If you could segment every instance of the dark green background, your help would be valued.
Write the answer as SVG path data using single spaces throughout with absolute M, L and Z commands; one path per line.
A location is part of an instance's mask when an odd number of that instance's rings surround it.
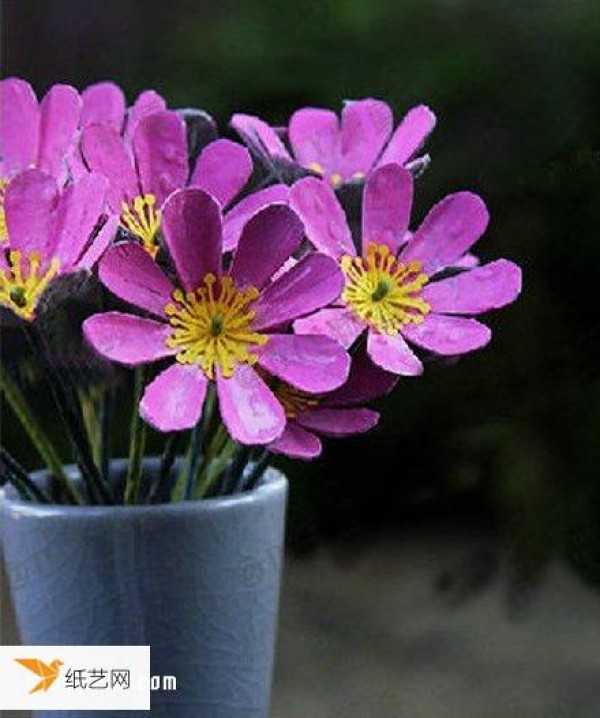
M 277 124 L 284 124 L 292 111 L 305 104 L 338 108 L 343 98 L 380 97 L 392 103 L 398 117 L 413 104 L 425 102 L 435 109 L 440 122 L 428 146 L 434 164 L 418 185 L 416 218 L 446 193 L 469 188 L 483 195 L 492 213 L 492 225 L 477 250 L 484 259 L 503 256 L 516 260 L 524 269 L 524 293 L 517 304 L 490 319 L 495 332 L 491 347 L 450 366 L 430 366 L 422 379 L 404 379 L 395 395 L 385 402 L 381 427 L 365 438 L 332 443 L 319 463 L 293 467 L 292 540 L 297 547 L 308 547 L 327 536 L 352 537 L 386 526 L 404 527 L 407 523 L 451 514 L 498 528 L 515 549 L 517 576 L 533 578 L 549 555 L 565 554 L 587 579 L 600 584 L 600 405 L 598 307 L 600 279 L 600 157 L 598 98 L 600 71 L 600 7 L 597 0 L 527 2 L 460 0 L 352 0 L 308 2 L 265 0 L 208 2 L 139 0 L 5 0 L 3 7 L 3 74 L 26 77 L 40 92 L 59 80 L 81 86 L 109 77 L 122 84 L 131 98 L 145 87 L 156 87 L 175 106 L 201 106 L 216 116 L 224 133 L 232 111 L 254 112 Z M 27 461 L 14 421 L 3 423 L 6 443 Z

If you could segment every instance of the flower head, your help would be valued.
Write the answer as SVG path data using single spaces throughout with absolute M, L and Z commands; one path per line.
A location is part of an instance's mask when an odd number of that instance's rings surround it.
M 314 178 L 303 178 L 291 188 L 290 203 L 304 222 L 307 235 L 315 247 L 337 260 L 345 275 L 345 284 L 340 303 L 297 322 L 294 329 L 301 333 L 320 333 L 337 338 L 344 346 L 350 346 L 364 331 L 368 331 L 367 350 L 373 361 L 385 369 L 398 374 L 419 375 L 423 364 L 408 345 L 412 344 L 439 355 L 458 355 L 483 347 L 491 338 L 491 330 L 469 316 L 506 306 L 518 296 L 521 286 L 521 270 L 505 258 L 474 268 L 469 250 L 485 231 L 488 223 L 487 208 L 479 197 L 466 191 L 450 195 L 435 206 L 414 234 L 408 231 L 412 203 L 413 183 L 411 173 L 397 165 L 388 165 L 375 170 L 365 184 L 362 209 L 362 253 L 357 254 L 344 212 L 330 185 Z M 444 271 L 461 267 L 466 271 L 444 277 Z
M 222 254 L 223 231 L 221 210 L 217 201 L 201 189 L 191 188 L 175 192 L 163 206 L 163 233 L 177 274 L 175 287 L 149 255 L 133 242 L 112 247 L 100 263 L 100 279 L 114 294 L 152 315 L 152 319 L 119 312 L 100 313 L 85 321 L 84 334 L 97 351 L 112 360 L 131 366 L 167 358 L 174 361 L 147 386 L 139 408 L 144 419 L 163 432 L 189 429 L 199 421 L 208 384 L 215 382 L 222 418 L 233 438 L 244 444 L 267 444 L 281 436 L 286 424 L 285 410 L 263 376 L 277 377 L 302 391 L 317 393 L 333 390 L 347 379 L 350 359 L 338 343 L 326 337 L 295 336 L 286 330 L 293 320 L 329 304 L 340 295 L 344 279 L 335 262 L 320 253 L 311 254 L 274 280 L 273 275 L 299 247 L 303 237 L 302 223 L 286 205 L 272 205 L 255 214 L 243 228 L 237 250 L 228 271 L 223 269 Z
M 274 382 L 273 391 L 283 404 L 286 414 L 287 422 L 284 434 L 269 447 L 271 451 L 296 458 L 311 459 L 320 455 L 322 448 L 319 436 L 340 437 L 366 432 L 375 426 L 379 418 L 378 413 L 361 405 L 388 394 L 398 382 L 398 377 L 374 365 L 363 350 L 353 357 L 350 374 L 346 383 L 335 391 L 317 396 L 302 392 L 281 381 Z
M 188 180 L 188 151 L 185 124 L 181 116 L 173 111 L 164 110 L 142 115 L 139 110 L 134 122 L 130 116 L 123 132 L 113 123 L 102 122 L 85 126 L 82 135 L 82 156 L 89 168 L 106 176 L 109 181 L 109 203 L 113 211 L 120 214 L 122 227 L 140 240 L 143 246 L 153 258 L 158 250 L 161 225 L 162 205 L 171 192 L 186 186 L 198 187 L 208 192 L 224 207 L 229 207 L 250 179 L 253 169 L 252 161 L 247 150 L 239 144 L 223 139 L 212 142 L 203 149 Z M 224 229 L 224 249 L 229 250 L 236 246 L 242 226 L 258 210 L 270 203 L 287 200 L 288 188 L 282 185 L 275 185 L 247 196 L 227 213 Z
M 28 322 L 34 320 L 39 302 L 44 292 L 56 277 L 82 269 L 90 269 L 110 242 L 116 230 L 116 218 L 109 219 L 102 225 L 107 187 L 106 181 L 101 175 L 91 174 L 77 182 L 62 189 L 57 184 L 55 179 L 42 171 L 33 169 L 19 174 L 10 183 L 5 194 L 5 215 L 8 240 L 0 250 L 0 304 Z
M 259 155 L 281 162 L 296 165 L 326 179 L 333 187 L 352 181 L 364 179 L 374 169 L 385 164 L 394 163 L 404 165 L 412 159 L 422 146 L 435 125 L 435 116 L 427 106 L 417 106 L 410 110 L 394 132 L 392 111 L 386 103 L 375 99 L 366 99 L 344 103 L 340 121 L 336 114 L 329 110 L 317 108 L 304 108 L 297 111 L 291 117 L 287 131 L 291 151 L 289 151 L 276 131 L 257 117 L 241 114 L 234 115 L 230 124 Z

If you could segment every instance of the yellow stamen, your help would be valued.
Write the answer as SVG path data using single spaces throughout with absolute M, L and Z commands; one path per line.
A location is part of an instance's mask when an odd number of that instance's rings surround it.
M 208 273 L 203 280 L 203 285 L 194 291 L 185 293 L 178 289 L 173 292 L 173 303 L 166 304 L 165 311 L 174 330 L 166 342 L 167 346 L 179 349 L 176 360 L 184 364 L 198 364 L 209 379 L 214 379 L 215 368 L 219 368 L 224 377 L 230 377 L 238 364 L 255 364 L 258 357 L 250 349 L 267 344 L 268 336 L 253 331 L 251 325 L 256 313 L 247 307 L 260 295 L 258 289 L 252 286 L 241 292 L 236 288 L 231 277 L 225 276 L 218 282 L 214 274 Z
M 41 257 L 39 252 L 32 252 L 23 257 L 19 250 L 11 250 L 9 254 L 9 262 L 10 268 L 0 270 L 0 303 L 6 306 L 20 317 L 31 322 L 35 317 L 35 312 L 39 299 L 53 278 L 58 274 L 60 267 L 60 262 L 58 258 L 53 258 L 45 271 L 40 271 L 41 263 Z
M 355 172 L 352 176 L 352 179 L 358 181 L 363 180 L 365 177 L 365 173 L 360 171 L 357 171 L 359 172 Z
M 323 175 L 324 173 L 324 169 L 322 165 L 317 162 L 313 162 L 308 165 L 308 169 L 315 173 L 319 175 Z
M 394 335 L 405 325 L 410 323 L 421 324 L 431 308 L 429 304 L 420 297 L 421 290 L 428 281 L 428 276 L 421 272 L 421 263 L 417 261 L 410 262 L 406 265 L 398 261 L 386 245 L 369 244 L 365 258 L 359 257 L 344 256 L 341 261 L 341 266 L 347 279 L 342 298 L 358 317 L 382 333 Z
M 273 392 L 279 400 L 285 411 L 286 418 L 291 419 L 295 419 L 298 414 L 318 406 L 320 400 L 317 396 L 308 394 L 296 388 L 281 380 L 276 380 L 271 387 Z
M 6 223 L 6 219 L 4 206 L 5 196 L 6 189 L 8 185 L 8 179 L 4 178 L 0 178 L 0 245 L 8 240 L 8 235 Z
M 339 185 L 341 185 L 343 181 L 342 175 L 338 173 L 333 173 L 330 177 L 330 181 L 331 185 L 335 188 L 339 187 Z
M 156 202 L 156 198 L 154 194 L 145 194 L 136 197 L 131 203 L 122 202 L 121 225 L 126 229 L 141 239 L 143 246 L 154 259 L 159 249 L 157 238 L 161 219 L 161 210 L 155 208 Z

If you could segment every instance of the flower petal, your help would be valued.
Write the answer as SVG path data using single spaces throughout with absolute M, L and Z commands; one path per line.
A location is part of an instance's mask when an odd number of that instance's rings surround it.
M 208 193 L 196 188 L 190 188 L 174 192 L 166 202 L 163 208 L 162 225 L 164 236 L 183 288 L 187 291 L 193 291 L 199 287 L 207 273 L 212 273 L 216 276 L 221 276 L 221 213 L 217 202 Z
M 124 200 L 131 200 L 139 194 L 139 188 L 136 174 L 132 165 L 132 161 L 128 153 L 121 136 L 112 126 L 103 124 L 94 124 L 83 128 L 81 142 L 82 154 L 89 169 L 105 176 L 109 182 L 108 201 L 112 210 L 116 213 L 120 213 L 122 209 L 121 204 Z
M 171 328 L 168 324 L 116 311 L 94 314 L 83 322 L 83 331 L 86 339 L 97 352 L 110 360 L 129 366 L 133 366 L 150 362 L 176 354 L 178 350 L 167 347 L 166 342 L 171 333 Z
M 320 165 L 326 175 L 339 171 L 340 131 L 338 117 L 334 112 L 328 110 L 316 108 L 304 108 L 295 112 L 290 119 L 289 126 L 289 138 L 292 149 L 299 164 L 308 169 L 313 164 Z
M 167 109 L 167 104 L 164 98 L 153 90 L 146 90 L 139 95 L 132 107 L 129 108 L 127 115 L 127 121 L 125 131 L 126 137 L 132 138 L 136 132 L 139 122 L 146 117 L 155 113 L 161 112 Z
M 201 417 L 208 382 L 197 365 L 183 365 L 176 362 L 158 375 L 146 388 L 139 407 L 140 416 L 153 427 L 162 432 L 181 431 L 191 428 L 197 424 Z
M 322 446 L 320 439 L 310 432 L 300 426 L 294 421 L 288 420 L 286 427 L 281 437 L 269 445 L 269 450 L 274 453 L 280 454 L 294 458 L 307 460 L 315 458 L 321 454 Z
M 81 126 L 85 127 L 92 124 L 107 124 L 119 134 L 123 128 L 126 104 L 123 92 L 117 85 L 111 82 L 101 82 L 89 86 L 83 91 L 82 96 Z
M 396 374 L 407 376 L 420 376 L 423 372 L 423 366 L 421 362 L 409 347 L 400 334 L 392 335 L 381 334 L 371 329 L 368 334 L 367 351 L 373 362 L 386 371 Z
M 1 176 L 7 176 L 30 167 L 36 160 L 38 142 L 39 122 L 39 112 L 37 99 L 34 92 L 29 83 L 17 78 L 9 78 L 0 81 L 0 172 Z
M 270 335 L 267 344 L 259 351 L 259 364 L 266 371 L 303 391 L 311 393 L 321 393 L 331 391 L 341 386 L 348 378 L 350 367 L 350 356 L 335 340 L 322 336 L 285 334 L 287 335 Z
M 237 247 L 242 230 L 252 216 L 268 205 L 278 203 L 287 203 L 289 195 L 289 186 L 281 184 L 277 184 L 250 194 L 225 213 L 223 223 L 223 252 L 232 251 Z
M 382 369 L 371 360 L 366 351 L 362 350 L 352 357 L 352 364 L 348 380 L 339 388 L 321 399 L 320 406 L 337 407 L 355 406 L 366 403 L 386 395 L 396 386 L 399 380 L 397 375 Z
M 99 277 L 103 284 L 115 295 L 141 309 L 161 318 L 165 318 L 164 308 L 172 299 L 173 286 L 168 278 L 145 250 L 135 242 L 127 242 L 118 244 L 108 250 L 99 265 Z
M 335 340 L 345 348 L 349 348 L 365 329 L 367 325 L 355 316 L 353 312 L 345 307 L 334 307 L 323 309 L 307 317 L 299 319 L 294 322 L 294 331 L 298 334 L 313 334 L 327 336 Z
M 250 155 L 247 149 L 239 144 L 226 139 L 219 139 L 206 146 L 199 156 L 190 181 L 190 186 L 196 186 L 206 191 L 219 201 L 222 206 L 228 205 L 240 192 L 252 175 L 253 165 Z
M 297 213 L 303 222 L 306 234 L 311 243 L 320 251 L 325 253 L 337 260 L 344 255 L 357 255 L 344 211 L 329 183 L 313 177 L 308 177 L 300 180 L 291 187 L 289 199 L 290 205 Z
M 89 173 L 61 192 L 53 225 L 54 244 L 52 254 L 60 259 L 61 269 L 65 270 L 76 265 L 87 245 L 104 211 L 108 185 L 107 179 L 97 173 Z
M 303 237 L 303 226 L 296 214 L 287 206 L 279 204 L 266 207 L 252 217 L 244 228 L 233 261 L 230 272 L 238 288 L 253 286 L 260 288 L 264 287 L 274 274 L 299 247 Z
M 285 427 L 285 416 L 283 408 L 273 393 L 253 368 L 246 364 L 237 366 L 232 377 L 226 379 L 218 372 L 217 377 L 217 390 L 221 416 L 232 438 L 243 444 L 267 444 L 280 437 Z
M 379 414 L 373 410 L 362 408 L 356 409 L 318 408 L 298 413 L 296 420 L 302 427 L 326 436 L 339 437 L 365 432 L 377 425 L 379 418 Z
M 400 259 L 404 262 L 415 260 L 421 261 L 423 270 L 427 275 L 432 275 L 444 268 L 452 265 L 463 256 L 484 233 L 488 225 L 489 215 L 485 204 L 480 197 L 469 192 L 459 192 L 446 197 L 432 208 L 421 225 L 414 234 L 411 240 L 401 252 Z
M 142 192 L 154 194 L 159 205 L 163 203 L 168 195 L 185 185 L 188 171 L 186 130 L 184 120 L 175 112 L 165 111 L 149 115 L 139 121 L 132 140 Z
M 292 159 L 282 142 L 274 130 L 265 122 L 257 117 L 244 114 L 234 114 L 231 119 L 231 126 L 244 140 L 249 146 L 263 155 L 282 158 L 291 161 Z
M 477 268 L 446 279 L 431 283 L 423 289 L 422 298 L 431 305 L 433 312 L 447 314 L 476 314 L 503 307 L 516 299 L 521 289 L 521 269 L 515 264 L 503 258 Z
M 393 254 L 396 255 L 409 225 L 413 196 L 413 179 L 411 173 L 398 165 L 387 165 L 377 169 L 370 174 L 365 185 L 363 200 L 362 225 L 362 238 L 363 256 L 369 244 L 387 245 Z
M 49 258 L 49 252 L 52 248 L 54 238 L 52 233 L 53 217 L 59 199 L 59 195 L 55 180 L 44 172 L 33 169 L 18 174 L 9 184 L 6 190 L 4 205 L 7 229 L 11 249 L 27 252 L 38 251 L 44 258 Z
M 66 159 L 76 141 L 80 118 L 82 102 L 78 92 L 73 87 L 66 85 L 54 85 L 45 96 L 40 105 L 40 119 L 38 149 L 37 166 L 61 180 L 66 179 L 67 169 Z
M 346 102 L 342 112 L 341 127 L 341 173 L 345 179 L 350 179 L 358 173 L 362 175 L 368 174 L 391 134 L 393 126 L 393 116 L 390 107 L 384 102 L 373 99 Z
M 279 326 L 315 311 L 338 299 L 344 286 L 344 278 L 337 264 L 327 256 L 316 253 L 307 256 L 266 288 L 253 306 L 256 316 L 253 322 L 253 328 L 259 330 Z
M 491 340 L 491 332 L 489 328 L 475 320 L 462 317 L 439 315 L 433 313 L 428 315 L 423 323 L 419 325 L 408 325 L 402 329 L 404 336 L 413 343 L 423 348 L 440 355 L 451 356 L 462 354 L 478 349 L 486 345 Z
M 421 105 L 413 108 L 407 113 L 395 131 L 386 149 L 378 162 L 378 166 L 393 163 L 403 165 L 416 154 L 436 125 L 436 116 L 427 106 Z
M 98 233 L 93 237 L 89 247 L 85 250 L 78 263 L 78 266 L 84 269 L 91 270 L 104 254 L 115 238 L 119 222 L 119 216 L 113 215 L 108 218 Z

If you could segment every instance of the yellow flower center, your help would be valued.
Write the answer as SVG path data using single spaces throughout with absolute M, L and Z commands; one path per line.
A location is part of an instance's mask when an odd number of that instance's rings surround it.
M 296 388 L 281 380 L 276 380 L 271 387 L 273 392 L 279 400 L 285 411 L 286 418 L 291 419 L 295 419 L 298 414 L 315 407 L 319 405 L 319 400 L 317 396 L 308 394 Z
M 138 196 L 130 203 L 122 202 L 122 211 L 120 220 L 123 227 L 141 239 L 144 249 L 154 258 L 158 251 L 158 232 L 160 227 L 161 215 L 161 210 L 155 208 L 156 202 L 156 198 L 154 194 L 147 194 Z
M 420 297 L 421 290 L 428 280 L 427 275 L 421 272 L 421 263 L 416 261 L 404 264 L 397 260 L 386 245 L 371 244 L 367 247 L 366 258 L 346 256 L 341 259 L 341 267 L 347 279 L 342 298 L 358 317 L 382 333 L 394 335 L 405 325 L 410 323 L 421 324 L 430 310 L 430 305 Z
M 6 306 L 23 319 L 30 321 L 34 319 L 38 301 L 50 282 L 59 273 L 60 263 L 59 258 L 53 258 L 45 271 L 40 271 L 41 259 L 39 252 L 31 252 L 24 258 L 18 250 L 9 251 L 9 268 L 0 270 L 0 303 Z
M 4 178 L 0 178 L 0 245 L 8 240 L 8 235 L 6 223 L 6 219 L 4 206 L 5 196 L 6 189 L 8 185 L 8 179 Z
M 185 293 L 178 289 L 173 292 L 173 303 L 166 304 L 165 311 L 174 330 L 166 342 L 167 346 L 178 349 L 176 360 L 185 364 L 198 364 L 209 379 L 214 379 L 215 368 L 219 369 L 224 377 L 230 377 L 238 364 L 255 364 L 258 357 L 250 349 L 267 344 L 268 336 L 253 331 L 251 325 L 256 313 L 247 307 L 260 295 L 258 289 L 252 286 L 241 292 L 236 288 L 231 277 L 225 276 L 218 282 L 214 274 L 210 273 L 204 277 L 203 285 L 194 291 Z

